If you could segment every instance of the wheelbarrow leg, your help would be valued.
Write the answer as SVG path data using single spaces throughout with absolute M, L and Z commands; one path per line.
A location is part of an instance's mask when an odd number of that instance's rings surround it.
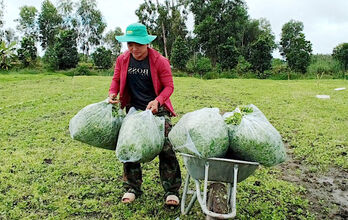
M 236 214 L 236 201 L 237 185 L 238 166 L 236 163 L 234 166 L 234 178 L 232 191 L 231 194 L 232 192 L 230 199 L 230 203 L 232 208 L 232 212 L 235 212 Z
M 185 183 L 182 197 L 181 206 L 181 211 L 182 215 L 186 215 L 191 209 L 194 203 L 197 199 L 197 192 L 194 192 L 194 193 L 187 207 L 185 207 L 186 199 L 186 197 L 188 193 L 188 189 L 189 185 L 190 176 L 188 173 L 187 176 L 185 180 Z
M 229 183 L 228 184 L 228 199 L 227 201 L 229 205 L 230 203 L 230 207 L 234 210 L 236 209 L 236 192 L 238 169 L 238 165 L 234 165 L 234 175 L 233 184 Z
M 227 199 L 227 204 L 230 204 L 231 203 L 232 191 L 233 184 L 229 183 L 226 185 L 228 186 L 227 191 L 228 198 Z

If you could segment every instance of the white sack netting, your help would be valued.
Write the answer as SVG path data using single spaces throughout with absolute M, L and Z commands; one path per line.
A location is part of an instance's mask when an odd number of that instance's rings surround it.
M 203 158 L 215 157 L 224 156 L 228 148 L 229 142 L 228 133 L 228 129 L 222 117 L 219 113 L 219 108 L 204 108 L 199 110 L 185 114 L 179 121 L 172 129 L 169 133 L 168 137 L 174 148 L 174 150 L 184 153 L 191 154 Z
M 118 105 L 113 105 L 108 103 L 108 99 L 104 100 L 104 101 L 88 105 L 81 110 L 70 120 L 69 125 L 70 136 L 74 139 L 93 146 L 113 150 L 116 148 L 117 136 L 122 123 L 122 119 L 123 119 L 125 115 L 123 111 L 119 109 Z
M 116 155 L 121 162 L 148 162 L 155 158 L 158 154 L 162 151 L 164 142 L 164 127 L 165 119 L 162 117 L 158 117 L 154 116 L 150 110 L 142 111 L 138 111 L 133 108 L 132 107 L 129 111 L 122 124 L 119 134 L 116 151 Z
M 285 161 L 286 157 L 285 148 L 279 133 L 271 124 L 260 110 L 253 104 L 241 108 L 237 108 L 232 112 L 225 113 L 223 116 L 229 129 L 230 143 L 230 147 L 234 154 L 243 160 L 254 161 L 266 166 L 272 166 Z

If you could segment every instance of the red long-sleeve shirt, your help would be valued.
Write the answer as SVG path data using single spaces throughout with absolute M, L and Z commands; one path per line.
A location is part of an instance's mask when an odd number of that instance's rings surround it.
M 155 92 L 157 96 L 156 99 L 162 107 L 163 104 L 165 108 L 170 111 L 173 116 L 175 116 L 175 113 L 169 97 L 170 97 L 174 90 L 173 80 L 170 66 L 169 61 L 154 49 L 148 48 L 148 53 L 152 80 Z M 121 106 L 124 107 L 130 103 L 130 96 L 126 87 L 127 72 L 130 58 L 130 52 L 126 51 L 117 58 L 114 73 L 109 91 L 109 94 L 120 94 L 120 98 Z

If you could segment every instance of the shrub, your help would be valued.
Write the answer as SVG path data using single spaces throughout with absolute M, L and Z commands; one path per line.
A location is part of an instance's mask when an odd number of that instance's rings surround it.
M 205 57 L 202 56 L 197 59 L 194 57 L 191 58 L 188 62 L 186 66 L 188 72 L 192 73 L 196 73 L 200 74 L 201 77 L 206 73 L 212 70 L 212 67 L 211 62 L 209 58 Z
M 320 78 L 322 77 L 326 77 L 326 79 L 329 75 L 329 78 L 337 77 L 338 78 L 342 77 L 342 71 L 340 63 L 330 55 L 326 55 L 320 54 L 322 55 L 313 55 L 312 57 L 310 66 L 308 68 L 308 72 L 306 72 L 310 75 L 316 76 Z
M 269 78 L 272 74 L 272 71 L 270 70 L 266 70 L 262 72 L 256 71 L 256 74 L 257 78 L 261 79 L 265 79 Z
M 197 71 L 199 74 L 203 76 L 206 72 L 208 72 L 212 70 L 212 67 L 210 59 L 206 57 L 200 57 L 197 61 Z
M 273 58 L 275 59 L 272 59 L 271 73 L 270 78 L 275 79 L 283 80 L 288 79 L 289 79 L 290 75 L 289 75 L 291 71 L 286 62 L 286 61 L 277 58 Z
M 218 79 L 219 77 L 219 73 L 215 72 L 210 72 L 206 73 L 203 77 L 203 79 Z
M 75 76 L 76 75 L 91 75 L 92 73 L 91 74 L 91 70 L 93 66 L 93 64 L 91 63 L 80 62 L 82 63 L 78 63 L 76 70 Z
M 252 66 L 248 61 L 247 62 L 243 56 L 239 56 L 238 59 L 238 63 L 236 67 L 235 66 L 234 71 L 238 74 L 242 76 L 245 75 L 249 74 Z
M 173 76 L 176 77 L 186 77 L 189 75 L 185 72 L 179 71 L 173 71 Z
M 191 57 L 188 61 L 186 65 L 186 68 L 189 73 L 194 73 L 196 70 L 196 62 L 197 62 L 195 58 L 193 57 Z
M 280 59 L 277 58 L 272 60 L 272 65 L 271 69 L 272 71 L 272 75 L 277 75 L 282 73 L 286 73 L 290 71 L 289 67 L 287 66 L 286 62 Z
M 238 78 L 238 75 L 233 71 L 225 71 L 220 73 L 220 78 L 227 78 L 229 79 Z

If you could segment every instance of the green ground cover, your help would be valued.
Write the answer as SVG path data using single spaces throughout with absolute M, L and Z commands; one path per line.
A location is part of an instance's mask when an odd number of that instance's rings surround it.
M 163 191 L 159 182 L 158 159 L 143 165 L 143 185 L 144 195 L 133 204 L 127 206 L 119 202 L 123 193 L 122 184 L 122 165 L 117 159 L 113 151 L 94 148 L 71 139 L 68 130 L 68 122 L 80 109 L 89 104 L 101 101 L 106 98 L 111 77 L 94 76 L 86 77 L 71 77 L 60 75 L 4 75 L 0 76 L 0 219 L 44 218 L 59 219 L 98 219 L 102 218 L 125 219 L 174 219 L 180 216 L 180 219 L 204 219 L 197 202 L 189 216 L 181 217 L 179 209 L 169 210 L 163 206 Z M 296 160 L 300 160 L 314 172 L 325 172 L 331 167 L 347 170 L 348 91 L 333 91 L 338 87 L 347 87 L 347 80 L 322 80 L 319 84 L 314 80 L 290 81 L 232 79 L 204 80 L 183 77 L 174 79 L 175 91 L 171 99 L 179 116 L 173 119 L 174 124 L 185 113 L 205 107 L 218 107 L 222 112 L 231 111 L 238 105 L 253 103 L 261 110 L 280 133 Z M 306 199 L 306 189 L 281 179 L 282 172 L 279 167 L 266 168 L 262 167 L 252 176 L 238 185 L 237 219 L 306 219 L 315 218 L 316 213 L 310 208 L 313 201 Z M 332 99 L 322 100 L 314 97 L 318 94 L 330 95 Z M 187 174 L 180 159 L 183 177 Z

